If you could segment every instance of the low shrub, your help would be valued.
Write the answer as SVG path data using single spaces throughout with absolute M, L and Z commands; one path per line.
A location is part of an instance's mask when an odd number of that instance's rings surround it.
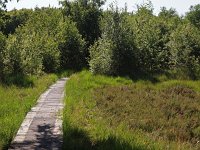
M 200 114 L 199 108 L 199 104 L 198 100 L 200 95 L 190 88 L 182 85 L 172 86 L 168 88 L 159 91 L 155 90 L 150 85 L 150 87 L 143 85 L 143 88 L 138 87 L 134 83 L 132 86 L 106 87 L 96 89 L 94 94 L 94 98 L 97 102 L 97 106 L 98 110 L 101 110 L 103 116 L 102 117 L 108 120 L 110 126 L 114 128 L 121 124 L 121 123 L 125 124 L 130 132 L 133 131 L 141 130 L 153 139 L 159 140 L 162 139 L 166 141 L 174 142 L 179 141 L 183 143 L 190 142 L 191 145 L 198 143 L 199 139 L 199 129 L 200 123 L 198 119 L 198 115 Z

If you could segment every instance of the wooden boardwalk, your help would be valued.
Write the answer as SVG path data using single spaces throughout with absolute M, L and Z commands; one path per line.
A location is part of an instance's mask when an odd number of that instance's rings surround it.
M 21 126 L 19 130 L 9 149 L 11 150 L 15 149 L 20 150 L 29 150 L 33 149 L 38 150 L 46 149 L 51 150 L 58 150 L 62 148 L 63 139 L 62 132 L 62 121 L 61 114 L 60 114 L 64 106 L 63 101 L 64 93 L 64 89 L 67 78 L 64 78 L 59 80 L 53 85 L 44 93 L 41 95 L 36 106 L 32 108 L 32 110 L 28 113 Z

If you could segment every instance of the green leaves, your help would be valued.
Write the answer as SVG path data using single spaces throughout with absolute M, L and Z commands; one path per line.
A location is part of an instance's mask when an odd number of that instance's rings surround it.
M 57 31 L 58 22 L 60 17 L 62 17 L 61 12 L 52 9 L 48 9 L 43 11 L 37 11 L 27 23 L 23 26 L 17 29 L 16 34 L 9 36 L 7 44 L 7 55 L 9 61 L 5 64 L 10 67 L 10 73 L 36 74 L 41 74 L 42 71 L 49 72 L 55 71 L 59 66 L 59 56 L 60 58 L 58 47 L 58 42 L 55 38 Z
M 185 24 L 180 24 L 176 30 L 172 33 L 170 37 L 170 41 L 168 44 L 170 48 L 171 56 L 171 64 L 173 65 L 171 69 L 183 69 L 187 74 L 193 78 L 197 78 L 198 77 L 200 72 L 199 73 L 200 64 L 199 66 L 200 48 L 200 31 L 193 25 L 189 23 L 183 23 Z
M 117 7 L 115 10 L 113 7 L 113 10 L 104 14 L 104 18 L 101 23 L 101 29 L 102 34 L 100 39 L 94 45 L 90 50 L 90 54 L 91 60 L 89 61 L 90 69 L 93 73 L 105 74 L 110 75 L 127 75 L 132 73 L 132 72 L 135 68 L 135 50 L 134 35 L 130 28 L 125 15 L 120 13 Z
M 31 15 L 33 15 L 34 11 L 31 9 L 22 9 L 20 10 L 14 10 L 6 12 L 5 13 L 5 17 L 3 18 L 7 18 L 5 20 L 5 26 L 3 30 L 4 34 L 8 35 L 9 34 L 13 34 L 18 27 L 24 25 L 27 21 L 30 17 L 31 19 Z
M 200 62 L 199 64 L 200 48 L 200 30 L 190 23 L 186 19 L 179 17 L 175 10 L 163 8 L 158 16 L 153 15 L 151 3 L 146 5 L 138 6 L 137 13 L 133 14 L 121 11 L 117 8 L 111 7 L 111 10 L 105 12 L 101 24 L 101 30 L 102 34 L 100 39 L 90 48 L 90 54 L 91 60 L 89 61 L 90 69 L 93 73 L 97 73 L 111 75 L 127 75 L 131 76 L 140 73 L 151 74 L 164 73 L 170 71 L 181 72 L 194 79 L 199 78 Z
M 63 2 L 63 9 L 50 8 L 46 8 L 31 10 L 17 10 L 10 12 L 6 12 L 4 16 L 0 18 L 0 27 L 5 35 L 9 35 L 5 46 L 2 44 L 0 59 L 1 69 L 1 73 L 11 74 L 15 73 L 30 74 L 40 74 L 44 72 L 55 72 L 61 69 L 71 69 L 79 70 L 86 66 L 90 65 L 90 70 L 94 73 L 110 75 L 136 76 L 142 73 L 149 74 L 165 73 L 172 70 L 178 72 L 180 70 L 193 78 L 198 78 L 200 67 L 199 63 L 200 51 L 200 32 L 198 27 L 199 5 L 192 7 L 186 18 L 180 17 L 174 9 L 170 9 L 162 8 L 158 16 L 153 15 L 153 7 L 150 1 L 136 8 L 139 8 L 135 13 L 131 13 L 121 10 L 111 5 L 111 9 L 104 12 L 101 7 L 105 1 L 99 0 L 84 0 L 69 1 L 67 0 Z M 5 43 L 5 38 L 0 33 L 0 42 Z
M 91 47 L 90 48 L 90 58 L 91 58 L 89 62 L 91 72 L 95 74 L 100 74 L 111 75 L 115 72 L 114 67 L 114 48 L 114 44 L 111 40 L 105 39 L 100 39 Z
M 190 11 L 186 14 L 186 18 L 194 25 L 200 29 L 200 4 L 198 4 L 194 6 L 191 6 Z
M 64 0 L 66 1 L 62 2 L 63 6 L 64 6 L 63 13 L 65 16 L 69 17 L 75 22 L 79 32 L 83 37 L 87 43 L 87 48 L 95 42 L 99 38 L 101 33 L 100 30 L 100 21 L 102 14 L 102 10 L 99 8 L 104 4 L 104 0 L 78 0 L 72 1 Z M 88 49 L 84 52 L 86 53 L 86 57 L 89 57 L 89 54 Z
M 129 21 L 132 23 L 131 26 L 135 34 L 135 41 L 137 49 L 136 56 L 137 61 L 141 71 L 143 72 L 150 73 L 160 72 L 166 69 L 167 69 L 168 58 L 168 54 L 166 45 L 168 33 L 166 24 L 158 19 L 159 18 L 150 14 L 147 8 L 142 8 L 133 16 L 129 16 Z
M 72 22 L 69 18 L 65 18 L 65 20 L 64 22 L 60 22 L 58 29 L 59 33 L 57 36 L 59 36 L 59 44 L 61 67 L 63 69 L 73 69 L 78 70 L 82 68 L 82 67 L 86 65 L 86 56 L 85 47 L 86 43 L 85 41 L 79 33 L 74 22 Z
M 44 8 L 35 10 L 27 22 L 23 25 L 17 28 L 16 32 L 8 37 L 7 44 L 3 60 L 4 66 L 4 72 L 7 74 L 23 74 L 27 75 L 32 74 L 40 75 L 44 72 L 55 72 L 61 69 L 79 69 L 84 65 L 85 57 L 84 53 L 85 47 L 85 42 L 82 38 L 77 29 L 74 23 L 68 18 L 64 18 L 60 10 L 51 8 Z

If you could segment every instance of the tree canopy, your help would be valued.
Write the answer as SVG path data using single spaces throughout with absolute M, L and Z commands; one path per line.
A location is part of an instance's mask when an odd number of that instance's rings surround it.
M 137 11 L 133 12 L 128 12 L 126 8 L 120 9 L 113 4 L 108 10 L 103 10 L 102 7 L 106 1 L 102 0 L 76 0 L 72 1 L 66 0 L 61 2 L 63 7 L 61 8 L 37 8 L 33 10 L 27 9 L 7 11 L 4 10 L 6 2 L 1 0 L 0 35 L 0 39 L 1 47 L 0 52 L 1 78 L 9 74 L 19 73 L 22 74 L 34 74 L 38 75 L 42 73 L 55 72 L 64 69 L 70 69 L 75 70 L 85 68 L 89 68 L 93 73 L 98 74 L 130 76 L 139 76 L 143 74 L 157 74 L 163 73 L 186 77 L 196 79 L 200 77 L 200 23 L 200 5 L 191 6 L 185 17 L 179 16 L 175 9 L 162 7 L 158 15 L 154 15 L 153 10 L 153 6 L 151 2 L 137 6 Z

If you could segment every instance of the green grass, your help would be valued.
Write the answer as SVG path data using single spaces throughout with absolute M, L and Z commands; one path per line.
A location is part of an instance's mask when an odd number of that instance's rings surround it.
M 9 77 L 3 84 L 0 84 L 0 149 L 7 149 L 8 146 L 11 141 L 15 135 L 23 120 L 26 114 L 31 108 L 31 107 L 35 105 L 38 98 L 43 91 L 54 82 L 58 79 L 57 75 L 51 74 L 49 75 L 45 75 L 39 78 L 35 77 L 27 77 L 22 79 L 22 77 L 18 76 L 13 78 Z
M 149 81 L 139 80 L 134 82 L 128 79 L 122 78 L 116 78 L 101 76 L 95 76 L 87 71 L 82 71 L 82 72 L 72 75 L 66 86 L 66 106 L 64 112 L 64 121 L 63 125 L 64 131 L 64 149 L 73 150 L 91 150 L 127 150 L 131 149 L 142 150 L 150 149 L 161 150 L 166 149 L 171 150 L 181 150 L 200 149 L 199 140 L 200 142 L 200 85 L 200 81 L 178 80 L 169 80 L 162 77 L 157 79 L 160 81 L 156 83 L 152 83 Z

